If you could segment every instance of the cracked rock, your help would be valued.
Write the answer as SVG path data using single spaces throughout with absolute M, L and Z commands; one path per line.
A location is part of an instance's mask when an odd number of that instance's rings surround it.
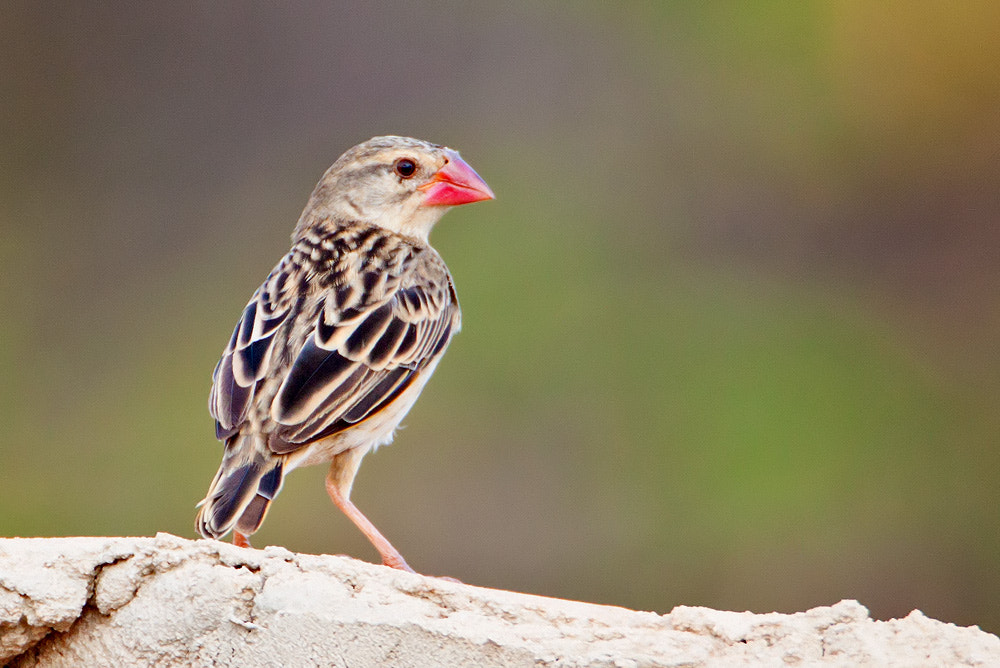
M 972 666 L 1000 665 L 1000 639 L 975 627 L 963 628 L 933 620 L 916 611 L 903 619 L 875 622 L 861 604 L 852 600 L 795 614 L 751 614 L 682 606 L 665 615 L 481 588 L 397 571 L 343 557 L 294 554 L 283 548 L 243 549 L 215 541 L 193 541 L 161 533 L 153 538 L 70 538 L 0 539 L 0 664 L 17 668 L 114 665 L 141 666 L 413 666 L 478 666 L 625 667 L 779 665 Z

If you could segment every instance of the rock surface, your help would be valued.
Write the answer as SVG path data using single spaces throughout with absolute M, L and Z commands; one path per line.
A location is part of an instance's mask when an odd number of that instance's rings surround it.
M 902 620 L 873 621 L 864 607 L 853 600 L 794 614 L 751 614 L 681 606 L 666 615 L 481 588 L 402 572 L 341 557 L 294 554 L 282 548 L 242 549 L 214 541 L 192 541 L 161 533 L 154 538 L 52 538 L 0 539 L 0 664 L 8 666 L 332 666 L 358 668 L 370 666 L 488 666 L 617 667 L 778 665 L 968 666 L 1000 665 L 1000 639 L 975 627 L 965 628 L 929 619 L 917 610 Z

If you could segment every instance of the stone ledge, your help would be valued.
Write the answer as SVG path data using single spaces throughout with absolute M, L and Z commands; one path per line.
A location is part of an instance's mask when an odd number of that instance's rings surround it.
M 916 611 L 901 620 L 873 621 L 863 606 L 852 600 L 795 614 L 751 614 L 682 606 L 665 615 L 476 587 L 397 571 L 343 557 L 296 554 L 277 547 L 246 551 L 218 541 L 191 541 L 162 533 L 153 538 L 0 538 L 0 663 L 9 666 L 331 666 L 369 667 L 490 666 L 617 667 L 774 665 L 976 666 L 1000 664 L 1000 639 L 975 627 L 965 628 L 933 620 Z

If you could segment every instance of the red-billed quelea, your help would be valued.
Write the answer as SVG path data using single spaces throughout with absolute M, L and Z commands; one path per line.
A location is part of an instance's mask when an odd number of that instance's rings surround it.
M 196 529 L 204 537 L 219 538 L 232 530 L 234 544 L 248 546 L 247 537 L 258 530 L 287 473 L 298 466 L 331 463 L 325 486 L 330 497 L 377 548 L 385 565 L 412 571 L 400 554 L 350 500 L 351 486 L 364 455 L 389 441 L 437 366 L 452 336 L 460 329 L 460 312 L 452 278 L 443 260 L 427 241 L 431 228 L 451 206 L 494 198 L 492 191 L 455 150 L 411 138 L 388 136 L 373 138 L 347 151 L 327 170 L 315 188 L 293 232 L 292 247 L 250 299 L 213 374 L 209 408 L 216 421 L 217 438 L 226 442 L 222 464 L 197 514 Z

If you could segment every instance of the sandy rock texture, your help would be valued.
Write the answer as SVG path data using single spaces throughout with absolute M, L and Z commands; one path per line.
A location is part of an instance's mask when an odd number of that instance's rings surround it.
M 0 539 L 0 664 L 8 666 L 337 666 L 342 668 L 464 666 L 639 667 L 768 665 L 773 666 L 1000 666 L 1000 639 L 975 627 L 963 628 L 933 620 L 916 611 L 902 620 L 873 621 L 865 608 L 853 600 L 794 614 L 751 614 L 679 606 L 666 615 L 481 588 L 397 571 L 343 557 L 294 554 L 282 548 L 240 549 L 217 541 L 192 541 L 161 533 L 153 538 L 52 538 Z

